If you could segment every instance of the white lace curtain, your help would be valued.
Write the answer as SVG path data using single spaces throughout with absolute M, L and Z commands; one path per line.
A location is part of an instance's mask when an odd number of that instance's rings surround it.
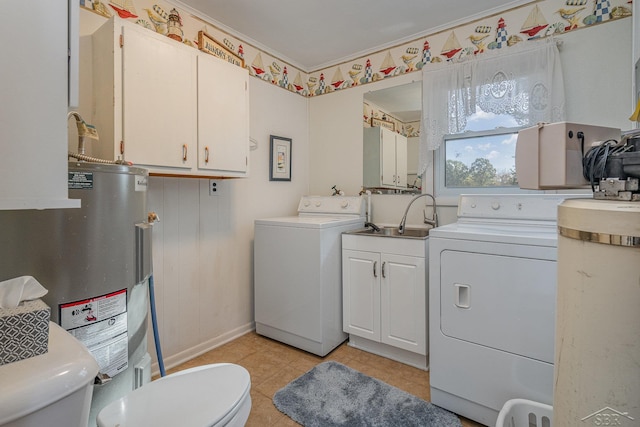
M 445 135 L 464 132 L 468 118 L 476 112 L 476 108 L 488 113 L 509 114 L 522 126 L 533 125 L 540 122 L 555 122 L 564 120 L 564 87 L 557 40 L 547 39 L 536 43 L 526 43 L 522 48 L 517 45 L 509 47 L 509 53 L 493 52 L 482 53 L 481 57 L 455 63 L 445 63 L 435 69 L 428 67 L 423 72 L 423 106 L 420 147 L 419 174 L 424 173 L 431 155 L 430 151 L 435 150 L 440 146 Z

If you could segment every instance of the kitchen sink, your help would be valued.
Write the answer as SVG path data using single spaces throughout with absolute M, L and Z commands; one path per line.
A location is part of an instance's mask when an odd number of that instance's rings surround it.
M 370 228 L 347 232 L 347 234 L 366 235 L 373 236 L 390 237 L 399 238 L 420 239 L 424 239 L 428 238 L 430 228 L 405 228 L 404 233 L 400 234 L 398 227 L 380 227 L 379 231 Z

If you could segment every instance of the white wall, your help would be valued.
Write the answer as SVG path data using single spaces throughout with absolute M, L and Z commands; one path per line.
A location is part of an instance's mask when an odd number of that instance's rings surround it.
M 632 124 L 628 119 L 636 106 L 632 103 L 631 27 L 632 19 L 620 19 L 606 24 L 569 32 L 561 37 L 563 43 L 560 49 L 563 68 L 565 89 L 567 100 L 567 121 L 593 125 L 609 126 L 627 130 L 632 129 Z
M 561 52 L 565 82 L 567 121 L 631 129 L 631 123 L 628 119 L 631 113 L 631 19 L 619 19 L 617 21 L 569 32 L 558 37 L 564 41 Z M 310 99 L 310 129 L 311 135 L 310 192 L 324 194 L 336 183 L 349 194 L 358 194 L 362 183 L 362 102 L 364 92 L 405 84 L 415 80 L 421 80 L 421 73 L 417 72 L 406 75 L 341 91 L 337 93 L 319 96 Z M 399 223 L 410 196 L 382 195 L 373 198 L 373 221 L 377 223 Z M 456 206 L 438 208 L 440 223 L 444 224 L 456 221 Z M 408 224 L 420 225 L 423 203 L 411 208 Z M 423 186 L 432 193 L 433 176 L 432 169 L 427 171 Z

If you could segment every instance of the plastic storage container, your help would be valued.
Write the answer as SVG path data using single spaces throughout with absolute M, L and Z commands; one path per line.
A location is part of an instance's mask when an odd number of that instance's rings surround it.
M 514 399 L 507 401 L 499 413 L 498 418 L 496 423 L 496 427 L 552 427 L 552 423 L 553 407 L 549 405 L 523 399 Z
M 571 426 L 604 425 L 638 426 L 640 415 L 640 370 L 637 365 L 640 358 L 640 335 L 637 327 L 640 323 L 640 288 L 639 284 L 640 246 L 640 203 L 608 200 L 575 199 L 563 201 L 558 208 L 558 249 L 554 395 L 553 403 L 555 424 L 560 427 Z

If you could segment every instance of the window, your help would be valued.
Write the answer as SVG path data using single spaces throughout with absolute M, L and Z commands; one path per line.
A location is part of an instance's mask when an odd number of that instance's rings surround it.
M 470 187 L 474 188 L 487 187 L 517 187 L 517 181 L 515 171 L 515 144 L 517 137 L 517 130 L 509 129 L 498 132 L 473 132 L 459 136 L 446 136 L 444 143 L 444 186 L 450 188 L 459 188 Z
M 436 193 L 440 196 L 456 196 L 463 193 L 479 193 L 519 192 L 515 170 L 515 149 L 518 133 L 522 126 L 517 126 L 515 119 L 505 114 L 486 113 L 478 109 L 475 114 L 469 117 L 464 133 L 450 135 L 445 135 L 443 143 L 436 152 Z

